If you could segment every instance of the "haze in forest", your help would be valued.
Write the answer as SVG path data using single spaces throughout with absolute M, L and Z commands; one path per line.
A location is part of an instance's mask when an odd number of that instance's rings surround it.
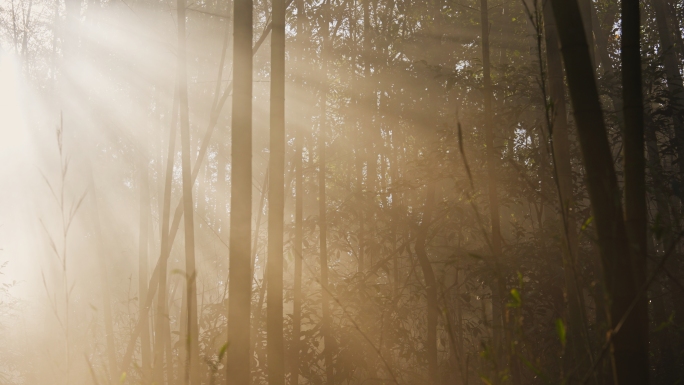
M 684 380 L 684 260 L 683 256 L 684 148 L 684 3 L 672 0 L 353 0 L 0 0 L 0 384 L 288 385 L 445 384 L 675 384 Z

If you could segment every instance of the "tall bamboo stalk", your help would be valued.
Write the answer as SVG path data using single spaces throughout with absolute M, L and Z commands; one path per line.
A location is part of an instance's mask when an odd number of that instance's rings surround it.
M 228 348 L 226 354 L 227 358 L 227 384 L 250 385 L 250 317 L 252 281 L 251 256 L 252 164 L 252 30 L 253 0 L 234 0 L 234 36 L 233 51 L 234 65 L 233 69 L 234 89 L 231 132 L 231 202 L 229 255 L 230 259 L 228 313 Z

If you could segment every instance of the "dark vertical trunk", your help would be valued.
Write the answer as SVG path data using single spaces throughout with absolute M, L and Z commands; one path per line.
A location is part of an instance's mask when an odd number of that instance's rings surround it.
M 648 119 L 645 128 L 645 134 L 648 166 L 653 186 L 653 193 L 656 203 L 656 223 L 654 227 L 659 228 L 659 236 L 662 240 L 663 249 L 668 250 L 671 244 L 673 234 L 670 206 L 664 188 L 664 182 L 663 173 L 658 146 L 655 128 L 652 120 Z M 655 376 L 656 384 L 670 384 L 676 381 L 676 371 L 675 360 L 670 339 L 665 329 L 655 333 L 659 353 L 659 369 Z M 668 321 L 664 303 L 665 294 L 660 282 L 655 282 L 653 290 L 653 318 L 657 326 Z M 656 254 L 655 245 L 650 249 Z M 652 236 L 648 238 L 653 243 Z
M 431 384 L 435 385 L 439 383 L 439 377 L 437 347 L 437 323 L 439 312 L 439 307 L 437 301 L 437 285 L 435 275 L 430 261 L 427 254 L 426 247 L 428 232 L 434 210 L 435 192 L 435 181 L 430 181 L 427 186 L 426 197 L 421 224 L 416 240 L 415 249 L 416 255 L 422 270 L 425 283 L 427 299 L 427 332 L 426 347 L 428 366 L 428 372 Z
M 625 258 L 630 258 L 630 250 L 622 210 L 621 200 L 596 84 L 589 50 L 583 29 L 579 6 L 576 1 L 552 0 L 554 15 L 557 22 L 570 93 L 573 104 L 579 139 L 585 165 L 588 189 L 594 215 L 603 266 L 605 286 L 610 302 L 610 326 L 615 328 L 627 312 L 639 289 L 633 265 L 625 262 Z M 646 352 L 647 348 L 631 342 L 640 340 L 639 314 L 632 312 L 618 332 L 612 335 L 612 349 L 617 384 L 644 384 L 648 382 L 648 364 L 637 350 Z
M 657 226 L 660 226 L 664 249 L 667 249 L 672 241 L 673 233 L 671 209 L 666 190 L 666 181 L 659 151 L 655 123 L 649 118 L 646 119 L 648 124 L 644 127 L 647 153 L 648 168 L 653 186 L 653 192 L 656 204 L 657 218 Z
M 267 279 L 269 283 L 267 299 L 267 337 L 268 381 L 269 385 L 283 385 L 285 380 L 283 326 L 283 244 L 284 202 L 285 126 L 285 0 L 272 0 L 271 63 L 270 126 L 270 138 L 268 208 L 268 258 Z
M 322 300 L 322 331 L 324 342 L 324 355 L 326 371 L 326 384 L 334 385 L 334 371 L 332 358 L 333 338 L 331 331 L 330 300 L 330 294 L 328 284 L 327 226 L 326 209 L 326 154 L 327 94 L 326 79 L 322 83 L 320 107 L 321 112 L 318 143 L 319 171 L 318 175 L 319 193 L 319 216 L 320 238 L 320 280 Z M 321 54 L 321 73 L 324 79 L 327 78 L 327 56 L 330 42 L 329 29 L 330 5 L 328 0 L 324 0 L 322 12 L 322 22 L 321 31 L 323 42 Z
M 561 209 L 561 219 L 563 223 L 565 233 L 563 245 L 563 256 L 564 274 L 568 308 L 567 320 L 566 324 L 569 337 L 567 349 L 564 358 L 564 371 L 567 375 L 572 370 L 578 373 L 584 373 L 587 363 L 585 358 L 588 346 L 583 343 L 588 337 L 583 326 L 582 303 L 580 296 L 581 290 L 578 283 L 576 259 L 578 242 L 574 213 L 574 204 L 572 172 L 570 159 L 567 114 L 565 100 L 565 87 L 561 55 L 556 24 L 550 2 L 544 4 L 544 22 L 549 90 L 551 105 L 551 124 L 550 131 L 554 155 L 554 164 Z
M 250 316 L 252 279 L 250 246 L 251 236 L 252 185 L 252 43 L 253 28 L 252 24 L 253 0 L 234 0 L 234 49 L 233 53 L 234 63 L 233 71 L 234 89 L 232 115 L 231 194 L 230 239 L 230 260 L 228 318 L 228 340 L 230 344 L 227 350 L 227 384 L 246 385 L 250 384 Z
M 198 336 L 196 282 L 195 266 L 194 205 L 192 197 L 193 181 L 190 159 L 191 155 L 187 81 L 186 56 L 185 0 L 178 0 L 177 5 L 178 39 L 178 85 L 181 143 L 182 176 L 185 246 L 185 265 L 188 316 L 186 349 L 187 353 L 186 362 L 185 382 L 194 385 L 199 383 L 199 345 Z
M 624 128 L 623 140 L 624 150 L 624 180 L 625 224 L 629 241 L 629 251 L 637 290 L 646 282 L 647 262 L 647 216 L 645 174 L 646 167 L 644 145 L 644 109 L 642 91 L 640 39 L 640 4 L 638 0 L 621 0 L 622 20 L 621 56 L 622 72 L 622 85 Z M 647 296 L 643 295 L 637 299 L 629 327 L 624 333 L 629 333 L 630 342 L 625 343 L 627 363 L 622 365 L 629 365 L 629 382 L 647 384 L 649 377 L 648 361 L 649 357 L 648 328 L 649 324 Z M 623 383 L 623 377 L 618 376 L 618 380 Z

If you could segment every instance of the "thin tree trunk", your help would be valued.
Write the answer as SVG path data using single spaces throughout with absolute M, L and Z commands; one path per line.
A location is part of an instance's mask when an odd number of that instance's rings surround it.
M 147 158 L 142 152 L 139 155 L 140 198 L 139 227 L 139 294 L 138 298 L 139 312 L 142 321 L 141 342 L 142 376 L 143 382 L 149 382 L 151 379 L 151 354 L 149 319 L 149 315 L 142 316 L 145 312 L 145 304 L 143 298 L 146 298 L 148 289 L 147 285 L 148 283 L 149 268 L 148 256 L 149 244 L 148 246 L 150 206 L 148 170 L 148 163 Z
M 185 246 L 185 258 L 186 264 L 185 268 L 187 296 L 188 317 L 186 349 L 188 354 L 186 364 L 185 383 L 194 385 L 199 384 L 199 335 L 197 315 L 197 306 L 194 233 L 194 205 L 192 196 L 193 182 L 190 159 L 191 155 L 187 83 L 186 54 L 185 9 L 186 5 L 185 0 L 177 0 L 178 44 L 178 85 L 181 141 L 182 177 L 183 197 Z
M 227 147 L 225 141 L 227 138 L 223 131 L 218 139 L 217 180 L 217 226 L 219 233 L 225 235 L 228 225 L 226 215 L 227 215 L 226 198 L 228 193 L 226 179 L 226 164 L 222 161 L 227 158 Z M 218 107 L 217 105 L 221 91 L 221 85 L 223 78 L 223 73 L 226 55 L 228 48 L 232 30 L 230 24 L 232 21 L 232 10 L 229 3 L 227 3 L 227 12 L 229 16 L 226 21 L 226 26 L 222 48 L 221 57 L 218 69 L 218 73 L 216 87 L 214 93 L 214 100 L 211 115 L 218 115 Z
M 157 308 L 155 322 L 155 328 L 154 375 L 153 380 L 158 384 L 164 384 L 163 374 L 164 360 L 164 346 L 171 346 L 170 336 L 167 332 L 170 328 L 166 295 L 167 287 L 167 259 L 160 257 L 160 263 L 157 300 Z M 175 147 L 177 132 L 178 108 L 178 88 L 175 86 L 171 118 L 171 122 L 165 172 L 164 191 L 162 207 L 162 216 L 160 226 L 161 229 L 160 256 L 168 255 L 170 253 L 169 236 L 169 224 L 171 197 L 172 190 Z M 171 355 L 166 355 L 167 375 L 167 381 L 171 384 L 173 376 L 171 368 L 172 366 Z
M 179 358 L 176 370 L 176 384 L 180 385 L 183 384 L 187 384 L 187 379 L 185 376 L 187 369 L 186 365 L 188 358 L 188 352 L 184 343 L 188 340 L 188 322 L 187 279 L 183 279 L 181 283 L 182 287 L 181 294 L 181 302 L 179 322 L 179 355 L 178 353 Z
M 653 192 L 655 199 L 659 225 L 662 227 L 662 234 L 666 250 L 669 243 L 672 242 L 673 233 L 671 211 L 670 204 L 668 200 L 668 196 L 665 190 L 666 182 L 659 152 L 655 126 L 649 117 L 648 123 L 645 128 L 645 135 L 648 165 L 653 185 Z
M 303 161 L 302 156 L 304 133 L 304 128 L 302 124 L 297 124 L 295 136 L 295 145 L 294 166 L 296 174 L 295 177 L 295 231 L 293 248 L 294 252 L 293 303 L 293 312 L 292 321 L 293 325 L 290 355 L 291 362 L 290 371 L 290 385 L 298 385 L 299 378 L 301 325 L 302 307 L 302 273 L 303 251 L 303 196 L 304 192 L 303 187 Z M 304 42 L 303 31 L 303 27 L 305 19 L 304 10 L 304 4 L 303 0 L 296 0 L 295 2 L 297 13 L 296 25 L 297 41 L 300 45 Z M 298 60 L 299 63 L 303 62 L 303 56 L 300 48 Z M 300 87 L 304 84 L 299 77 L 296 86 Z
M 662 166 L 659 153 L 654 123 L 649 118 L 645 130 L 648 167 L 650 171 L 657 211 L 656 226 L 660 226 L 660 236 L 662 237 L 664 249 L 668 250 L 671 244 L 673 232 L 670 211 L 670 206 L 666 194 L 663 190 L 664 183 Z M 655 375 L 656 383 L 670 384 L 675 382 L 676 366 L 670 338 L 665 331 L 662 330 L 656 333 L 660 355 L 658 360 L 660 369 Z M 659 325 L 667 321 L 663 297 L 666 295 L 663 291 L 660 283 L 656 282 L 653 294 L 653 317 L 655 324 Z M 652 249 L 656 255 L 655 245 Z M 652 241 L 652 237 L 647 238 Z
M 364 77 L 363 88 L 364 110 L 362 122 L 366 151 L 366 181 L 367 189 L 369 194 L 370 204 L 374 201 L 376 185 L 377 161 L 375 151 L 373 147 L 375 136 L 374 130 L 376 129 L 373 119 L 373 114 L 376 108 L 375 103 L 376 99 L 371 79 L 372 32 L 371 27 L 371 0 L 363 0 L 363 48 Z
M 630 254 L 636 287 L 639 288 L 645 283 L 648 264 L 647 249 L 647 217 L 645 171 L 646 170 L 644 144 L 644 111 L 642 91 L 640 37 L 640 0 L 621 0 L 622 22 L 621 56 L 622 70 L 622 87 L 624 119 L 624 133 L 623 137 L 624 153 L 624 178 L 625 224 L 629 240 Z M 629 332 L 630 341 L 625 345 L 628 362 L 622 365 L 636 365 L 638 368 L 630 368 L 629 373 L 632 383 L 647 384 L 649 377 L 649 353 L 648 332 L 649 324 L 647 296 L 643 295 L 637 301 L 630 328 L 624 332 Z M 625 377 L 618 377 L 619 382 L 623 383 Z
M 269 283 L 267 299 L 267 369 L 269 385 L 284 385 L 285 381 L 283 325 L 283 266 L 284 206 L 285 120 L 285 0 L 272 0 L 271 68 L 270 121 L 269 189 L 268 228 L 268 240 L 267 279 Z
M 322 83 L 320 107 L 321 112 L 318 143 L 319 163 L 318 181 L 319 185 L 319 216 L 320 238 L 320 280 L 322 300 L 322 331 L 324 342 L 324 355 L 326 374 L 326 384 L 334 385 L 334 371 L 332 358 L 333 338 L 331 331 L 331 320 L 329 304 L 330 296 L 328 285 L 327 227 L 326 208 L 326 139 L 327 90 L 326 83 L 328 67 L 327 62 L 327 57 L 330 41 L 329 22 L 330 12 L 329 0 L 324 0 L 322 7 L 322 23 L 321 32 L 323 40 L 323 45 L 321 53 L 321 73 L 324 78 Z
M 428 366 L 428 371 L 431 384 L 439 384 L 439 374 L 437 350 L 437 318 L 439 313 L 439 309 L 437 301 L 437 285 L 435 275 L 426 251 L 426 245 L 428 232 L 434 209 L 435 193 L 435 181 L 428 181 L 426 196 L 421 225 L 416 240 L 415 251 L 422 270 L 425 283 L 427 298 L 427 335 L 426 346 Z
M 231 188 L 229 296 L 228 305 L 228 340 L 230 344 L 227 350 L 227 384 L 249 385 L 251 376 L 250 367 L 250 316 L 252 279 L 250 243 L 251 239 L 252 181 L 252 70 L 253 0 L 234 0 L 234 49 L 233 53 L 234 63 L 233 73 L 234 89 L 232 121 Z
M 488 17 L 488 0 L 480 0 L 481 18 L 481 30 L 483 65 L 483 83 L 485 126 L 485 138 L 487 150 L 488 196 L 489 201 L 492 237 L 491 242 L 492 252 L 495 262 L 501 257 L 502 245 L 500 227 L 499 201 L 498 200 L 496 166 L 498 155 L 494 147 L 494 129 L 492 119 L 492 92 L 490 68 L 489 24 Z M 497 271 L 492 290 L 492 325 L 495 351 L 500 352 L 502 341 L 501 335 L 502 323 L 502 283 L 499 276 L 501 272 Z M 495 267 L 498 271 L 498 262 Z
M 257 295 L 257 304 L 253 313 L 253 318 L 250 331 L 251 332 L 250 343 L 250 358 L 254 358 L 254 351 L 258 342 L 257 334 L 261 326 L 261 322 L 262 310 L 268 282 L 267 271 L 267 255 L 261 258 L 262 282 Z M 253 273 L 253 278 L 256 283 L 256 277 L 254 273 L 256 270 L 256 256 L 259 246 L 259 238 L 262 216 L 264 205 L 265 197 L 268 192 L 269 172 L 268 168 L 264 175 L 264 179 L 261 187 L 261 191 L 254 232 L 251 254 L 251 270 Z
M 581 290 L 578 283 L 576 259 L 577 255 L 578 241 L 574 213 L 574 203 L 572 173 L 569 150 L 570 146 L 565 99 L 565 87 L 561 55 L 556 24 L 550 2 L 545 2 L 544 7 L 544 21 L 549 88 L 552 109 L 551 120 L 551 136 L 554 153 L 554 162 L 560 198 L 561 216 L 566 234 L 563 238 L 563 254 L 564 274 L 567 297 L 568 311 L 567 321 L 568 341 L 568 347 L 564 357 L 566 375 L 572 370 L 583 374 L 586 367 L 586 351 L 590 348 L 583 343 L 587 338 L 586 331 L 583 326 L 582 303 L 580 295 Z
M 465 354 L 464 345 L 463 309 L 462 307 L 460 295 L 460 280 L 459 278 L 460 270 L 457 266 L 455 273 L 455 294 L 454 298 L 456 314 L 455 327 L 456 325 L 455 332 L 456 336 L 455 341 L 457 345 L 456 348 L 459 360 L 458 365 L 461 378 L 464 383 L 467 383 L 467 376 L 468 378 L 467 368 L 462 363 Z
M 626 314 L 639 289 L 632 263 L 625 263 L 625 257 L 629 258 L 630 250 L 623 215 L 620 195 L 601 107 L 588 45 L 583 31 L 582 20 L 577 1 L 559 0 L 552 0 L 554 15 L 557 22 L 570 93 L 573 104 L 579 139 L 585 165 L 588 189 L 594 215 L 603 266 L 605 284 L 610 302 L 610 325 L 614 329 Z M 640 316 L 632 312 L 617 334 L 613 334 L 611 338 L 615 372 L 615 381 L 620 384 L 648 384 L 648 362 L 643 360 L 635 348 L 644 351 L 648 349 L 631 342 L 639 340 L 640 331 L 638 321 Z

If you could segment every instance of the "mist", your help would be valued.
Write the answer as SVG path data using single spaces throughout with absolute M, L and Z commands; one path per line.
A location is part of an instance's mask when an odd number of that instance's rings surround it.
M 237 384 L 403 384 L 675 384 L 684 380 L 684 271 L 683 226 L 684 88 L 682 77 L 684 4 L 667 0 L 499 0 L 428 1 L 384 0 L 231 0 L 220 2 L 173 0 L 0 0 L 0 384 Z

